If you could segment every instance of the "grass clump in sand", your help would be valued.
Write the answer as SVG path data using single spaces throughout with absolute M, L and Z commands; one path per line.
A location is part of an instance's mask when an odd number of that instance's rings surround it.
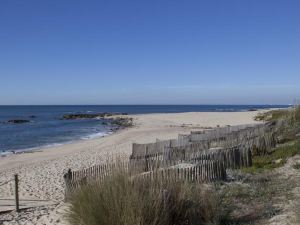
M 286 163 L 287 159 L 294 156 L 298 154 L 300 154 L 300 140 L 297 140 L 279 147 L 275 148 L 274 151 L 268 154 L 260 156 L 253 156 L 252 162 L 252 166 L 247 168 L 243 168 L 242 171 L 245 172 L 250 173 L 254 173 L 261 172 L 265 170 L 272 169 L 282 166 Z
M 274 110 L 263 113 L 258 113 L 258 115 L 256 115 L 254 119 L 258 121 L 274 121 L 282 118 L 288 116 L 288 110 L 282 109 L 278 110 Z
M 201 184 L 197 183 L 188 183 L 183 181 L 165 180 L 157 178 L 149 179 L 136 178 L 133 180 L 128 173 L 118 171 L 113 174 L 99 183 L 85 186 L 72 195 L 70 202 L 70 207 L 66 216 L 71 225 L 183 225 L 181 224 L 191 225 L 220 224 L 223 217 L 218 202 L 218 197 Z
M 300 106 L 294 106 L 293 108 L 274 110 L 263 113 L 258 114 L 255 118 L 255 120 L 274 123 L 276 124 L 277 130 L 276 134 L 278 143 L 285 143 L 296 139 L 300 137 Z
M 244 182 L 237 182 L 227 183 L 222 187 L 221 185 L 219 192 L 223 199 L 222 203 L 222 207 L 227 208 L 230 210 L 229 220 L 227 224 L 265 224 L 261 222 L 266 220 L 281 212 L 281 208 L 274 204 L 276 201 L 276 196 L 279 196 L 286 192 L 291 191 L 285 186 L 289 183 L 277 179 L 272 173 L 266 172 L 267 173 L 249 175 L 245 176 Z
M 267 122 L 271 122 L 276 124 L 277 129 L 275 133 L 277 141 L 277 143 L 282 145 L 273 150 L 273 151 L 263 155 L 258 156 L 256 155 L 253 156 L 253 163 L 252 167 L 242 168 L 243 172 L 252 173 L 261 172 L 265 170 L 276 168 L 282 166 L 286 163 L 287 159 L 296 155 L 296 154 L 300 154 L 300 106 L 294 106 L 293 108 L 276 110 L 269 111 L 265 113 L 258 114 L 255 119 Z
M 282 120 L 288 121 L 292 123 L 300 123 L 300 106 L 298 105 L 292 108 L 286 109 L 282 109 L 267 111 L 269 112 L 260 113 L 256 116 L 255 117 L 254 119 L 258 121 L 263 121 L 268 122 Z

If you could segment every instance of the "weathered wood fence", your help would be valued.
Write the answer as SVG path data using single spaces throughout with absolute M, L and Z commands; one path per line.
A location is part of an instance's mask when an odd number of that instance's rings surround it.
M 92 184 L 96 182 L 103 182 L 103 180 L 111 178 L 114 174 L 125 173 L 130 179 L 130 176 L 133 180 L 150 179 L 161 179 L 168 180 L 170 179 L 178 181 L 182 180 L 202 182 L 210 182 L 220 180 L 224 180 L 226 177 L 226 165 L 221 161 L 217 160 L 201 159 L 200 158 L 194 160 L 193 164 L 184 164 L 180 163 L 175 165 L 172 160 L 166 163 L 167 167 L 161 167 L 161 165 L 154 165 L 149 163 L 148 168 L 153 168 L 150 170 L 145 170 L 144 163 L 134 163 L 126 162 L 114 164 L 106 164 L 94 166 L 87 169 L 75 171 L 69 170 L 64 176 L 66 186 L 65 193 L 66 198 L 80 187 L 88 184 Z
M 142 174 L 137 176 L 138 178 L 147 179 L 154 179 L 173 180 L 179 181 L 182 180 L 194 182 L 194 181 L 201 182 L 209 182 L 222 180 L 226 179 L 226 169 L 223 163 L 219 161 L 207 160 L 202 160 L 202 162 L 197 164 L 182 165 L 180 164 L 165 169 L 153 170 Z
M 121 171 L 126 172 L 128 176 L 134 179 L 152 179 L 157 178 L 183 180 L 202 182 L 208 182 L 226 179 L 226 169 L 237 169 L 243 167 L 247 167 L 252 165 L 252 154 L 265 154 L 276 145 L 272 126 L 262 124 L 260 125 L 247 125 L 219 128 L 202 131 L 192 132 L 187 135 L 178 134 L 178 139 L 164 140 L 158 140 L 154 143 L 142 144 L 133 143 L 132 152 L 128 162 L 119 162 L 115 164 L 108 164 L 100 165 L 77 171 L 73 171 L 69 170 L 64 176 L 66 187 L 66 196 L 73 192 L 81 186 L 87 184 L 97 182 L 101 182 L 105 179 L 112 176 L 116 172 Z
M 272 131 L 268 126 L 262 125 L 257 125 L 257 127 L 253 126 L 246 127 L 242 126 L 223 128 L 218 128 L 215 130 L 202 131 L 198 132 L 193 132 L 189 135 L 183 135 L 179 134 L 178 139 L 174 139 L 161 141 L 157 140 L 155 143 L 143 144 L 133 144 L 131 158 L 135 158 L 148 157 L 154 155 L 166 155 L 166 151 L 172 151 L 172 148 L 176 147 L 180 147 L 187 148 L 192 145 L 197 144 L 197 148 L 199 151 L 204 150 L 211 148 L 218 147 L 230 147 L 238 145 L 246 146 L 250 148 L 251 152 L 256 151 L 254 152 L 260 151 L 264 153 L 271 149 L 275 146 L 276 142 L 274 135 Z M 239 130 L 237 129 L 242 128 Z

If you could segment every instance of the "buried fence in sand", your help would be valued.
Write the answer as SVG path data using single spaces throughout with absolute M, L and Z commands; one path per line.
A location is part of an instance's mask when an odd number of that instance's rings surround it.
M 164 140 L 162 141 L 158 140 L 154 143 L 144 144 L 133 144 L 132 151 L 129 161 L 112 164 L 97 165 L 89 168 L 77 171 L 73 171 L 69 170 L 64 176 L 66 187 L 66 197 L 83 185 L 100 182 L 118 172 L 122 171 L 127 173 L 133 180 L 138 179 L 152 179 L 159 177 L 166 179 L 185 180 L 193 182 L 209 182 L 226 179 L 226 169 L 238 169 L 244 167 L 252 166 L 252 154 L 264 154 L 272 149 L 276 144 L 274 132 L 275 126 L 268 124 L 261 124 L 259 125 L 247 125 L 219 128 L 196 132 L 192 132 L 188 135 L 178 135 L 178 139 Z

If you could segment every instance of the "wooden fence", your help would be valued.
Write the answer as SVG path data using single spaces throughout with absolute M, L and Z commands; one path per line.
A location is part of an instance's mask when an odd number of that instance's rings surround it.
M 130 161 L 132 164 L 137 165 L 141 172 L 154 170 L 156 168 L 167 168 L 172 165 L 175 165 L 181 163 L 193 163 L 193 164 L 201 162 L 203 160 L 217 160 L 223 162 L 226 168 L 236 169 L 238 168 L 252 166 L 252 157 L 250 148 L 244 145 L 237 146 L 228 148 L 203 148 L 203 146 L 194 143 L 188 146 L 178 147 L 171 147 L 167 148 L 165 152 L 161 154 L 155 154 L 149 155 L 149 154 L 145 157 L 142 156 L 138 157 L 132 157 L 131 155 Z
M 77 171 L 73 171 L 69 170 L 64 176 L 66 187 L 66 196 L 73 192 L 78 188 L 83 185 L 96 182 L 101 182 L 108 177 L 112 176 L 117 171 L 125 171 L 129 177 L 136 179 L 145 179 L 158 177 L 166 179 L 172 179 L 205 182 L 209 181 L 222 180 L 226 179 L 226 169 L 235 169 L 252 165 L 252 154 L 260 153 L 264 154 L 276 145 L 272 126 L 262 125 L 248 125 L 220 128 L 196 132 L 192 132 L 188 135 L 178 135 L 178 139 L 164 140 L 158 140 L 154 143 L 142 144 L 133 144 L 132 149 L 132 153 L 128 162 L 120 162 L 116 164 L 108 164 L 100 165 Z
M 271 129 L 267 126 L 258 125 L 256 126 L 248 127 L 242 126 L 232 127 L 224 129 L 219 128 L 215 131 L 209 130 L 210 131 L 193 132 L 189 135 L 179 135 L 178 139 L 174 139 L 162 141 L 156 141 L 155 143 L 143 144 L 133 143 L 131 158 L 135 158 L 148 157 L 154 155 L 165 155 L 167 151 L 175 147 L 180 147 L 187 148 L 192 145 L 198 143 L 198 148 L 204 150 L 211 148 L 220 147 L 224 147 L 226 148 L 238 145 L 248 146 L 252 152 L 256 152 L 261 151 L 262 154 L 272 149 L 276 145 L 276 141 L 274 137 L 274 134 Z M 238 128 L 243 128 L 239 130 Z
M 104 179 L 111 178 L 115 173 L 124 172 L 130 178 L 135 180 L 160 178 L 165 180 L 174 179 L 177 181 L 184 180 L 188 181 L 209 182 L 226 179 L 226 168 L 223 162 L 217 160 L 197 159 L 191 164 L 168 162 L 164 166 L 169 165 L 166 167 L 162 167 L 158 164 L 154 165 L 149 162 L 148 169 L 144 168 L 145 163 L 134 163 L 126 162 L 115 164 L 107 164 L 94 166 L 87 169 L 75 171 L 69 170 L 64 176 L 65 184 L 66 186 L 65 193 L 66 199 L 79 188 L 85 185 L 97 182 L 103 182 Z M 152 170 L 148 170 L 151 166 Z
M 202 160 L 202 162 L 195 165 L 194 164 L 188 165 L 183 165 L 184 167 L 180 164 L 165 169 L 161 169 L 155 170 L 140 174 L 140 175 L 136 176 L 137 178 L 146 179 L 150 178 L 151 180 L 156 178 L 166 180 L 184 181 L 199 182 L 208 182 L 224 180 L 226 179 L 226 169 L 223 163 L 219 161 L 207 160 Z

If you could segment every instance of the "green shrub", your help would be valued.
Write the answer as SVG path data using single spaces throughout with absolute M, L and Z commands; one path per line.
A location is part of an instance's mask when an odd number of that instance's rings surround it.
M 262 113 L 257 113 L 259 114 L 255 116 L 254 119 L 258 121 L 273 121 L 287 117 L 290 113 L 290 111 L 286 109 L 280 109 L 278 110 L 273 110 Z
M 277 143 L 283 144 L 294 140 L 299 139 L 300 129 L 300 106 L 294 106 L 293 108 L 274 110 L 263 113 L 259 113 L 255 118 L 255 120 L 267 122 L 271 122 L 276 125 L 275 134 L 277 141 Z
M 260 156 L 254 156 L 252 162 L 252 167 L 244 168 L 243 167 L 243 172 L 252 173 L 258 172 L 262 171 L 266 169 L 271 169 L 279 167 L 285 164 L 288 158 L 300 153 L 300 142 L 298 139 L 297 141 L 275 148 L 274 151 L 269 154 L 264 155 Z
M 70 199 L 70 206 L 66 216 L 71 225 L 180 225 L 184 224 L 189 225 L 218 224 L 222 217 L 221 211 L 218 207 L 218 199 L 214 194 L 203 187 L 203 185 L 196 183 L 179 182 L 171 180 L 166 181 L 158 178 L 148 179 L 135 178 L 133 181 L 126 172 L 118 172 L 99 183 L 85 186 L 76 192 Z
M 297 107 L 295 110 L 295 118 L 296 122 L 300 122 L 300 107 Z
M 257 113 L 259 114 L 255 116 L 254 119 L 258 121 L 266 121 L 266 122 L 270 121 L 274 121 L 283 120 L 288 121 L 294 123 L 300 123 L 300 106 L 295 106 L 292 110 L 291 108 L 287 109 L 283 109 L 273 110 L 262 113 Z

